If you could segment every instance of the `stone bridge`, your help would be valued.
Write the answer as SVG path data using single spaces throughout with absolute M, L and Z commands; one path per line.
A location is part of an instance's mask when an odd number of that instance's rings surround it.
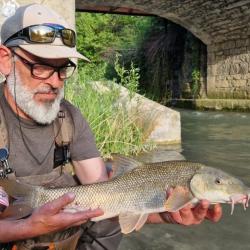
M 207 45 L 207 73 L 206 88 L 208 97 L 217 97 L 250 98 L 250 0 L 154 0 L 83 0 L 68 0 L 62 5 L 60 0 L 39 0 L 31 1 L 25 0 L 0 0 L 0 5 L 2 1 L 2 6 L 7 2 L 17 2 L 21 4 L 33 2 L 43 3 L 48 5 L 60 12 L 74 23 L 74 8 L 80 11 L 85 10 L 101 10 L 99 9 L 113 10 L 125 8 L 131 12 L 145 13 L 157 15 L 168 19 L 184 27 L 191 32 Z
M 191 32 L 207 45 L 207 75 L 206 88 L 208 97 L 217 97 L 250 98 L 250 0 L 157 0 L 103 0 L 76 0 L 76 6 L 78 10 L 88 9 L 92 6 L 99 7 L 114 7 L 124 7 L 157 15 L 168 19 L 184 27 Z

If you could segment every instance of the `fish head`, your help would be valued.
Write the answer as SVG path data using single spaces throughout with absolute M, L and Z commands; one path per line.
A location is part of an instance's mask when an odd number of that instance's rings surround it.
M 209 167 L 204 167 L 197 172 L 192 178 L 190 182 L 190 189 L 192 193 L 196 198 L 200 200 L 205 199 L 212 203 L 228 203 L 232 204 L 232 209 L 234 204 L 238 203 L 242 203 L 244 206 L 244 208 L 248 206 L 248 203 L 250 195 L 250 189 L 240 180 L 232 175 L 228 174 L 221 170 Z

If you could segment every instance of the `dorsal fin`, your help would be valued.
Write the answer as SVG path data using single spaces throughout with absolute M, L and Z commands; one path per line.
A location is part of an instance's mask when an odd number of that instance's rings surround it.
M 121 175 L 134 169 L 138 167 L 140 167 L 144 165 L 143 163 L 136 160 L 130 157 L 124 156 L 120 154 L 118 154 L 114 153 L 116 154 L 112 154 L 112 159 L 113 157 L 112 164 L 112 169 L 113 173 L 112 175 L 113 177 Z

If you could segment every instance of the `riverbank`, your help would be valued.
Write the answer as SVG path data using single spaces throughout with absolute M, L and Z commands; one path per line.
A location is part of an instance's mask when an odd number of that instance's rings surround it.
M 250 112 L 250 100 L 248 99 L 171 99 L 167 104 L 167 106 L 172 107 L 184 108 L 202 110 L 222 110 L 235 111 L 239 111 Z
M 179 110 L 181 115 L 182 133 L 182 153 L 188 161 L 198 162 L 221 169 L 234 175 L 246 182 L 246 184 L 250 185 L 250 164 L 249 166 L 250 158 L 250 113 L 224 112 L 204 112 L 188 110 Z M 215 224 L 207 221 L 200 225 L 188 227 L 182 227 L 178 225 L 163 224 L 161 225 L 146 225 L 140 231 L 130 234 L 124 236 L 121 244 L 118 250 L 167 250 L 235 250 L 249 250 L 250 209 L 244 210 L 240 204 L 235 205 L 234 215 L 230 214 L 230 207 L 228 203 L 223 206 L 223 216 L 219 223 Z M 159 154 L 153 158 L 154 162 L 161 161 L 165 154 Z M 149 162 L 145 156 L 141 161 Z

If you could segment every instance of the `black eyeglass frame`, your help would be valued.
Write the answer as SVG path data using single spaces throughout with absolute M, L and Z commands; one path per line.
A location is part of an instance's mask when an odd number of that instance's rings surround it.
M 59 67 L 48 65 L 50 64 L 40 63 L 33 63 L 29 61 L 25 58 L 24 58 L 17 53 L 13 50 L 12 49 L 12 53 L 18 57 L 25 65 L 29 66 L 31 74 L 35 79 L 44 80 L 50 78 L 56 71 L 60 80 L 65 80 L 70 78 L 73 74 L 77 66 L 72 61 L 66 62 L 68 63 Z M 35 65 L 50 67 L 50 68 L 54 70 L 50 73 L 48 77 L 40 77 L 35 75 L 34 73 L 34 69 Z M 63 68 L 67 68 L 68 67 L 72 67 L 74 68 L 70 76 L 66 77 L 61 77 L 61 73 L 60 73 Z
M 2 43 L 5 45 L 12 40 L 18 39 L 22 39 L 29 43 L 34 44 L 46 44 L 53 43 L 56 37 L 60 37 L 64 45 L 65 45 L 72 48 L 76 46 L 76 34 L 74 30 L 65 28 L 59 28 L 61 29 L 51 26 L 53 25 L 40 24 L 42 25 L 33 25 L 23 28 L 25 29 L 20 30 L 11 36 L 5 41 Z M 48 42 L 42 41 L 32 41 L 30 33 L 30 28 L 37 27 L 41 27 L 44 26 L 54 29 L 54 36 L 51 38 L 52 40 Z M 69 30 L 73 35 L 73 41 L 72 45 L 66 44 L 62 32 L 66 30 L 66 31 Z

